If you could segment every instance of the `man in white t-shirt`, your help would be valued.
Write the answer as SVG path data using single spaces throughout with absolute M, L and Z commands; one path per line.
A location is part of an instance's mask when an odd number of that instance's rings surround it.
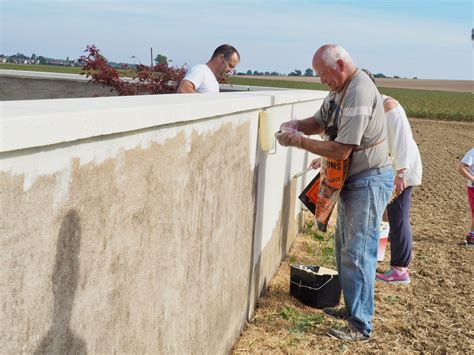
M 187 73 L 181 82 L 177 90 L 177 93 L 219 93 L 219 87 L 218 78 L 222 78 L 224 74 L 228 74 L 232 72 L 238 64 L 240 60 L 240 54 L 232 45 L 224 44 L 216 48 L 210 60 L 205 64 L 199 64 L 192 67 Z

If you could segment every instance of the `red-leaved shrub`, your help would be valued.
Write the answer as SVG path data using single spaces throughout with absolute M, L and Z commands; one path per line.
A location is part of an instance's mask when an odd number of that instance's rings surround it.
M 90 82 L 101 84 L 115 90 L 120 95 L 164 94 L 171 93 L 175 93 L 179 84 L 183 78 L 186 72 L 185 68 L 170 67 L 167 63 L 159 63 L 152 67 L 140 65 L 135 69 L 133 69 L 133 74 L 131 79 L 127 78 L 121 78 L 121 73 L 116 69 L 109 66 L 106 58 L 101 54 L 99 49 L 94 45 L 88 45 L 86 50 L 87 54 L 80 57 L 80 60 L 83 65 L 81 74 L 86 76 Z

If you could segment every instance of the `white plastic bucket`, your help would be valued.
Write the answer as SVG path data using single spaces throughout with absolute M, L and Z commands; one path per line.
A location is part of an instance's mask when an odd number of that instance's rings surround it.
M 389 223 L 387 222 L 381 222 L 379 232 L 379 241 L 377 257 L 377 261 L 383 261 L 384 259 L 387 244 L 388 240 L 389 230 Z

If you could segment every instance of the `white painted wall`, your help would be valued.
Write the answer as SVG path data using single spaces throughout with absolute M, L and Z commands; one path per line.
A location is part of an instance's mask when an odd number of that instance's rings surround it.
M 276 152 L 265 152 L 259 149 L 258 113 L 265 109 L 276 131 L 282 122 L 292 119 L 308 117 L 318 110 L 327 92 L 296 90 L 279 90 L 274 91 L 188 95 L 159 95 L 124 97 L 18 101 L 0 102 L 0 172 L 10 176 L 24 176 L 23 190 L 28 191 L 40 177 L 56 176 L 56 186 L 53 198 L 55 211 L 59 211 L 69 193 L 69 180 L 74 161 L 82 166 L 93 162 L 97 165 L 109 159 L 119 161 L 125 151 L 139 147 L 145 148 L 155 143 L 161 143 L 183 133 L 189 140 L 194 131 L 202 135 L 213 132 L 228 124 L 237 126 L 250 122 L 249 140 L 251 149 L 248 161 L 251 169 L 258 173 L 253 262 L 254 266 L 271 237 L 280 215 L 284 189 L 295 174 L 305 169 L 312 158 L 305 151 L 277 146 Z M 314 173 L 300 179 L 300 192 Z M 292 213 L 295 218 L 302 208 L 298 203 Z M 280 260 L 275 260 L 275 269 L 279 264 Z M 188 152 L 193 148 L 186 143 Z M 242 323 L 229 326 L 241 327 Z M 174 167 L 170 167 L 170 175 Z

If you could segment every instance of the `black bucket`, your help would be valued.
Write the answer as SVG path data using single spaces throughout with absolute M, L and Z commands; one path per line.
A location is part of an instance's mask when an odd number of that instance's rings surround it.
M 337 272 L 327 268 L 316 266 L 294 265 L 290 265 L 290 294 L 298 299 L 303 303 L 312 307 L 317 308 L 333 307 L 339 304 L 341 293 L 341 289 Z

